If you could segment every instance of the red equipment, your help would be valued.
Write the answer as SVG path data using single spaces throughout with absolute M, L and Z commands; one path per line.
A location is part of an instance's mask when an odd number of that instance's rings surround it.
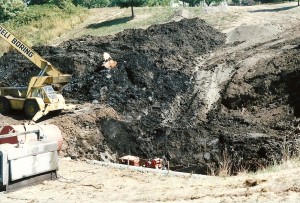
M 156 159 L 150 159 L 146 162 L 145 166 L 149 168 L 162 169 L 163 167 L 163 160 L 159 158 L 154 158 Z

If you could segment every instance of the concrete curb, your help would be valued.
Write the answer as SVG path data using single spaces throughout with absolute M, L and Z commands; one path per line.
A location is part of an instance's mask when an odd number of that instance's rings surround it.
M 157 174 L 165 176 L 182 177 L 190 178 L 194 178 L 199 179 L 209 177 L 205 175 L 204 175 L 188 173 L 171 171 L 165 170 L 156 169 L 140 167 L 128 165 L 119 164 L 113 163 L 105 162 L 94 160 L 87 160 L 87 163 L 90 164 L 100 165 L 101 166 L 114 168 L 122 170 L 126 170 L 126 169 L 143 173 L 150 173 Z

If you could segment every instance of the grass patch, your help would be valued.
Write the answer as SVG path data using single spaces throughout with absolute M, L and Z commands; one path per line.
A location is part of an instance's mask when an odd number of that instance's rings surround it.
M 25 43 L 30 46 L 37 45 L 43 45 L 48 44 L 51 39 L 58 37 L 64 33 L 68 30 L 72 29 L 75 25 L 82 22 L 87 17 L 86 10 L 80 7 L 76 7 L 65 9 L 61 9 L 54 5 L 37 5 L 35 6 L 30 6 L 24 11 L 14 18 L 2 24 L 5 27 L 9 30 L 18 38 Z M 10 45 L 7 43 L 0 43 L 0 56 L 5 52 L 10 49 Z
M 113 16 L 102 22 L 94 24 L 87 25 L 87 30 L 85 30 L 85 34 L 96 36 L 103 36 L 115 34 L 124 30 L 127 29 L 146 28 L 154 24 L 164 23 L 170 20 L 170 16 L 174 13 L 174 9 L 167 7 L 139 7 L 134 9 L 136 18 L 131 19 L 131 10 L 128 8 L 121 9 L 117 8 L 113 8 L 116 10 L 114 11 L 119 10 L 120 14 L 121 15 Z M 105 9 L 107 8 L 102 8 Z

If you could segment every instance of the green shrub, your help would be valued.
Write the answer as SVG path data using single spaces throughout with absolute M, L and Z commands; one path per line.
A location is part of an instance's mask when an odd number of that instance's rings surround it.
M 284 1 L 282 0 L 257 0 L 257 2 L 266 3 L 279 3 Z
M 26 4 L 21 0 L 0 0 L 0 22 L 6 21 L 7 20 L 15 16 L 20 12 L 24 10 L 26 8 Z
M 74 7 L 73 2 L 72 4 L 72 0 L 51 0 L 50 2 L 56 5 L 60 8 L 68 10 L 72 10 Z
M 243 0 L 232 0 L 232 4 L 235 5 L 240 5 L 242 1 Z
M 50 0 L 29 0 L 29 5 L 40 5 L 48 3 Z
M 73 0 L 73 3 L 76 5 L 78 5 L 89 8 L 96 8 L 105 7 L 111 4 L 110 0 Z
M 146 5 L 149 6 L 166 6 L 170 5 L 171 0 L 147 0 Z
M 212 3 L 219 4 L 224 0 L 205 0 L 205 2 L 208 6 L 212 4 Z

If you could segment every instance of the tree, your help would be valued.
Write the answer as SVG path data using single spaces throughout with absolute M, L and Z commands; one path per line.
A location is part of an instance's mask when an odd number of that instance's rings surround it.
M 149 7 L 154 6 L 166 6 L 170 5 L 171 1 L 172 0 L 147 0 L 146 2 L 146 6 L 151 6 Z
M 37 5 L 45 4 L 49 2 L 49 0 L 28 0 L 27 3 L 28 1 L 29 5 L 34 5 L 39 4 Z
M 260 0 L 257 2 L 263 3 L 261 4 L 270 3 L 279 3 L 284 1 L 280 0 Z
M 205 3 L 209 6 L 213 3 L 220 3 L 224 1 L 225 0 L 205 0 Z
M 198 5 L 198 3 L 199 5 L 202 0 L 183 0 L 183 2 L 188 3 L 190 7 L 194 7 Z
M 50 4 L 54 4 L 61 8 L 65 7 L 70 6 L 70 5 L 72 2 L 72 0 L 26 0 L 24 1 L 28 2 L 29 5 L 35 5 Z
M 110 4 L 110 0 L 73 0 L 73 2 L 76 6 L 79 5 L 84 6 L 82 7 L 93 8 L 105 7 L 108 6 Z
M 13 17 L 19 13 L 19 12 L 24 10 L 26 6 L 26 4 L 22 1 L 24 0 L 0 0 L 0 22 L 5 21 Z
M 235 5 L 240 5 L 242 0 L 232 0 L 232 4 Z
M 133 18 L 134 18 L 134 14 L 133 7 L 139 7 L 144 5 L 147 1 L 148 0 L 114 0 L 114 2 L 113 3 L 118 6 L 122 8 L 126 8 L 131 7 L 132 17 Z

